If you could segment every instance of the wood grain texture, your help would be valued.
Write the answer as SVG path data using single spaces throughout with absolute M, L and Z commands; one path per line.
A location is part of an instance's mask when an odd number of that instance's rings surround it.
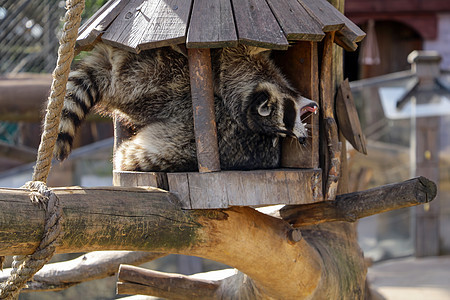
M 292 46 L 286 51 L 279 51 L 274 53 L 274 58 L 277 64 L 297 91 L 303 96 L 319 103 L 318 55 L 317 42 L 300 41 Z M 296 139 L 290 138 L 284 138 L 282 144 L 282 151 L 281 166 L 289 168 L 319 168 L 319 114 L 310 114 L 303 122 L 307 123 L 309 136 L 305 145 L 301 145 Z
M 188 55 L 191 93 L 194 121 L 194 131 L 195 135 L 197 156 L 199 172 L 203 173 L 208 172 L 220 171 L 220 165 L 215 115 L 212 70 L 210 53 L 210 49 L 188 49 Z
M 187 36 L 186 46 L 189 48 L 207 48 L 230 47 L 236 47 L 238 42 L 231 4 L 230 0 L 196 0 L 193 5 Z
M 320 105 L 322 120 L 322 124 L 323 132 L 321 150 L 323 162 L 321 167 L 324 171 L 323 175 L 324 189 L 323 193 L 326 200 L 334 200 L 337 192 L 340 175 L 340 164 L 341 144 L 339 141 L 338 130 L 334 115 L 334 97 L 333 76 L 333 44 L 335 31 L 327 33 L 324 41 L 320 79 L 319 91 L 320 97 Z
M 326 0 L 301 0 L 301 1 L 312 15 L 322 24 L 324 32 L 336 31 L 336 37 L 335 42 L 348 51 L 355 51 L 357 47 L 356 43 L 362 41 L 366 34 L 355 24 Z
M 283 50 L 287 49 L 289 44 L 284 34 L 270 8 L 265 0 L 232 0 L 237 29 L 240 43 L 265 48 Z
M 129 0 L 110 0 L 104 5 L 90 18 L 81 26 L 79 30 L 75 48 L 81 50 L 92 45 L 97 38 L 103 33 L 119 14 L 124 7 L 128 4 Z
M 381 186 L 369 190 L 338 195 L 334 201 L 325 201 L 306 205 L 296 206 L 285 206 L 280 211 L 281 217 L 295 227 L 299 227 L 327 222 L 343 221 L 348 222 L 354 222 L 361 218 L 380 213 L 396 209 L 428 203 L 436 197 L 437 191 L 436 185 L 431 181 L 424 177 L 417 177 L 403 182 Z
M 320 41 L 324 38 L 324 34 L 320 25 L 308 12 L 301 4 L 296 1 L 284 0 L 266 0 L 281 27 L 286 37 L 290 41 L 295 41 L 299 40 L 310 41 Z
M 325 32 L 337 31 L 341 29 L 345 26 L 345 23 L 341 17 L 340 18 L 341 13 L 332 5 L 325 0 L 297 0 L 303 7 L 321 26 L 322 31 Z
M 113 186 L 132 187 L 153 187 L 168 190 L 168 186 L 166 173 L 160 172 L 139 172 L 123 171 L 113 170 Z
M 206 174 L 196 173 L 168 173 L 169 190 L 176 195 L 188 195 L 189 199 L 182 197 L 183 208 L 192 209 L 225 208 L 231 206 L 259 206 L 277 204 L 299 204 L 316 202 L 322 200 L 321 185 L 321 170 L 316 169 L 294 170 L 281 169 L 283 170 L 230 171 L 225 171 Z
M 351 91 L 349 84 L 348 79 L 345 79 L 340 85 L 337 93 L 336 100 L 336 111 L 339 128 L 345 137 L 358 152 L 365 154 L 367 154 L 367 150 L 365 136 L 362 131 L 358 115 L 353 97 Z
M 52 189 L 60 201 L 63 211 L 63 235 L 58 245 L 58 252 L 82 252 L 100 250 L 143 250 L 148 247 L 147 251 L 166 252 L 159 246 L 173 248 L 188 246 L 196 237 L 195 232 L 200 226 L 180 210 L 180 205 L 176 197 L 168 192 L 153 188 L 130 188 L 110 187 L 85 189 L 78 187 L 56 188 Z M 0 255 L 21 254 L 27 254 L 37 246 L 41 238 L 44 226 L 44 211 L 30 202 L 28 190 L 20 189 L 0 189 L 1 216 L 0 221 Z M 183 231 L 176 227 L 183 225 Z M 20 204 L 20 214 L 16 213 Z M 173 228 L 171 224 L 175 223 L 179 224 Z
M 128 265 L 121 265 L 118 274 L 118 279 L 117 288 L 118 294 L 134 294 L 155 295 L 169 299 L 213 299 L 220 285 L 217 281 L 196 279 L 184 275 L 167 273 L 155 271 Z M 174 294 L 181 295 L 174 298 Z
M 191 7 L 191 1 L 176 0 L 156 1 L 131 0 L 102 36 L 103 41 L 113 46 L 131 51 L 138 52 L 142 50 L 166 46 L 174 44 L 180 44 L 186 42 L 186 35 L 188 19 Z

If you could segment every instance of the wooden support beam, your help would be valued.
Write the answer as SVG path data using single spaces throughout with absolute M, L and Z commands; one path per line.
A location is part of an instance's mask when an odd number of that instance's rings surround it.
M 433 200 L 436 196 L 437 191 L 436 186 L 433 182 L 424 177 L 418 177 L 399 183 L 386 185 L 364 191 L 338 195 L 334 201 L 326 201 L 317 203 L 298 206 L 291 205 L 283 207 L 280 211 L 281 217 L 295 227 L 305 226 L 327 222 L 343 221 L 348 222 L 354 222 L 361 218 L 380 213 L 396 209 L 428 203 Z
M 322 124 L 321 125 L 322 145 L 321 154 L 323 158 L 322 166 L 323 172 L 324 192 L 323 192 L 325 200 L 334 200 L 336 196 L 337 192 L 340 175 L 340 164 L 341 144 L 339 141 L 338 130 L 334 115 L 334 97 L 333 74 L 333 44 L 335 31 L 327 33 L 324 42 L 321 70 L 320 75 L 320 104 Z
M 215 116 L 213 84 L 210 51 L 209 49 L 188 49 L 188 55 L 190 78 L 194 120 L 194 128 L 196 141 L 199 172 L 203 173 L 208 172 L 220 171 L 220 165 Z

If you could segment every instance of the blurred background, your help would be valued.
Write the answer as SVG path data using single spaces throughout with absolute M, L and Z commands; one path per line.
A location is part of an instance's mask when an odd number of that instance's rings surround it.
M 358 224 L 359 242 L 367 258 L 376 266 L 385 263 L 418 257 L 446 257 L 450 252 L 450 0 L 345 0 L 345 14 L 368 34 L 356 52 L 344 52 L 344 76 L 349 79 L 361 122 L 368 144 L 368 155 L 364 156 L 356 151 L 349 150 L 350 176 L 350 190 L 355 191 L 404 180 L 422 174 L 438 183 L 438 195 L 431 205 L 399 210 L 362 219 Z M 19 187 L 30 180 L 40 138 L 42 113 L 51 82 L 51 74 L 56 64 L 58 40 L 61 28 L 65 2 L 56 0 L 0 0 L 0 121 L 0 187 Z M 113 128 L 111 120 L 93 115 L 83 126 L 74 143 L 76 149 L 66 162 L 54 164 L 48 182 L 49 186 L 69 186 L 73 185 L 92 186 L 112 185 L 112 166 Z M 194 258 L 171 256 L 152 262 L 152 268 L 172 272 L 176 270 L 188 274 L 223 267 L 218 264 Z M 85 288 L 74 287 L 62 292 L 23 294 L 20 299 L 44 299 L 48 297 L 67 299 L 78 299 L 87 292 Z M 107 288 L 95 288 L 85 299 L 114 299 L 114 279 L 104 279 Z M 84 21 L 104 4 L 105 0 L 86 0 Z M 374 276 L 373 283 L 381 285 L 380 277 Z M 67 255 L 55 259 L 66 259 L 75 255 Z M 98 287 L 98 283 L 85 283 L 90 286 Z M 83 53 L 74 60 L 82 59 Z M 450 284 L 449 279 L 442 284 Z

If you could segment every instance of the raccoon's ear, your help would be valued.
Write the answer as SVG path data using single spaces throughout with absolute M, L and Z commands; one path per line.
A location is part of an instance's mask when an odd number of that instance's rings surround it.
M 272 109 L 268 104 L 269 100 L 268 99 L 259 105 L 257 110 L 259 115 L 265 117 L 270 115 L 272 111 Z

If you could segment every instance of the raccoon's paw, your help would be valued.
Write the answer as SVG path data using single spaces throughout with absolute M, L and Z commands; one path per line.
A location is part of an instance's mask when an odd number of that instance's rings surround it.
M 60 161 L 62 161 L 66 159 L 70 153 L 72 149 L 72 145 L 73 137 L 65 133 L 59 133 L 57 139 L 53 153 L 55 158 L 59 160 Z

